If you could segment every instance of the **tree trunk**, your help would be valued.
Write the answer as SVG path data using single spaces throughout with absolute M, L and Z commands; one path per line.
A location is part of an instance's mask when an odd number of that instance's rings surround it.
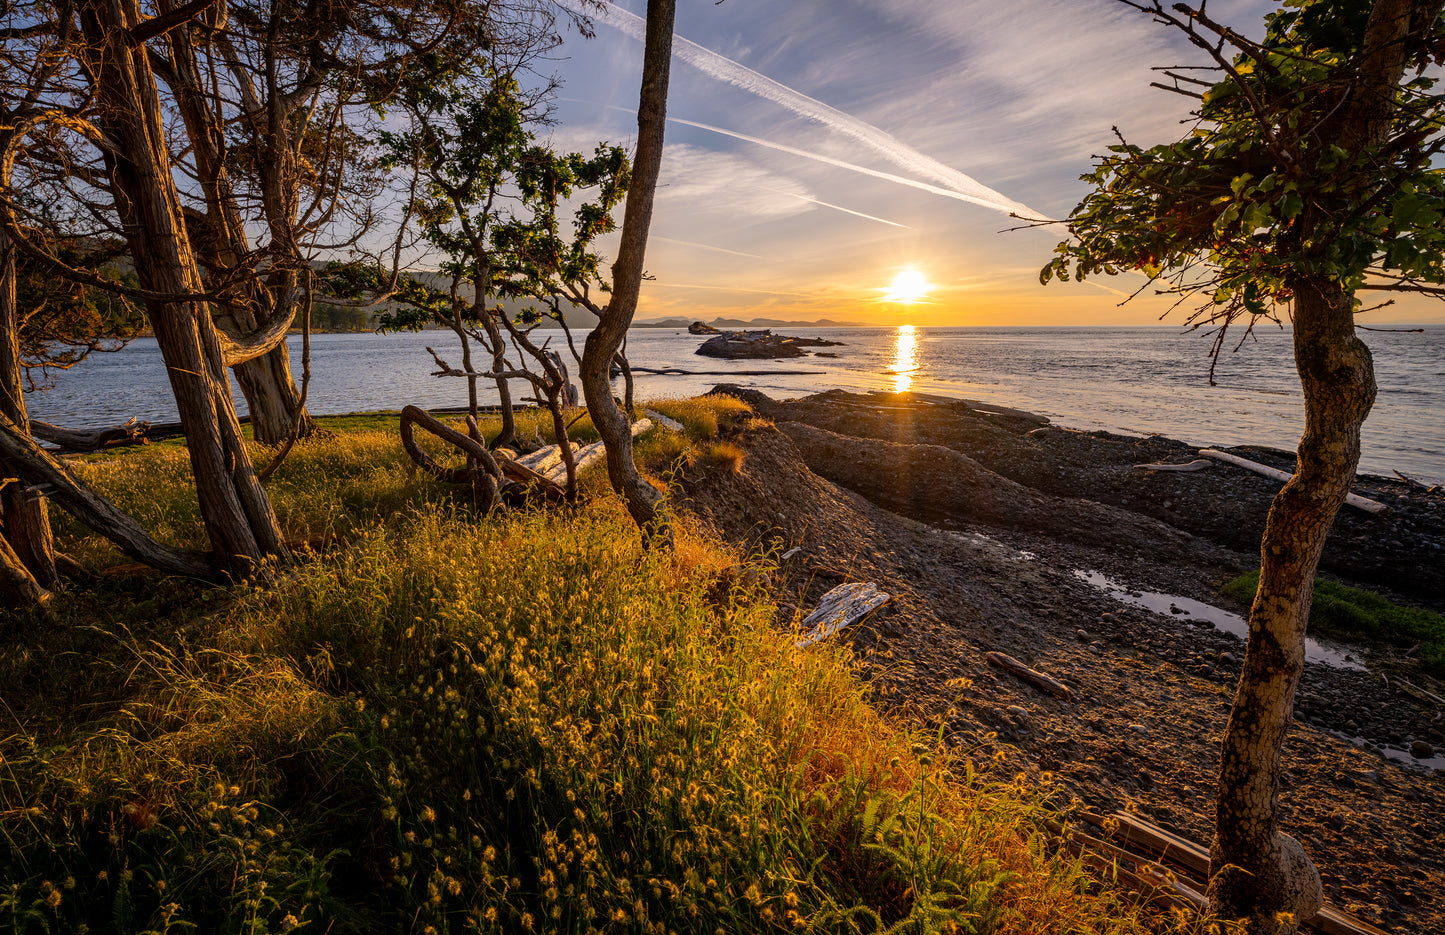
M 57 580 L 53 542 L 45 500 L 19 481 L 7 483 L 2 478 L 14 476 L 11 465 L 0 455 L 0 603 L 12 608 L 42 605 L 49 602 L 48 590 Z M 0 412 L 22 428 L 27 425 L 27 411 L 23 394 L 23 381 L 19 344 L 15 250 L 4 228 L 0 226 Z
M 1298 448 L 1296 474 L 1273 500 L 1261 546 L 1261 577 L 1250 615 L 1250 634 L 1242 675 L 1224 738 L 1216 810 L 1216 837 L 1211 852 L 1210 909 L 1225 918 L 1244 919 L 1248 932 L 1291 933 L 1317 910 L 1322 897 L 1319 876 L 1299 842 L 1279 832 L 1276 808 L 1283 745 L 1304 660 L 1304 643 L 1315 573 L 1331 525 L 1348 492 L 1359 460 L 1361 428 L 1377 392 L 1370 353 L 1354 332 L 1354 296 L 1337 282 L 1302 272 L 1290 285 L 1293 296 L 1294 353 L 1305 400 L 1306 426 Z M 1346 100 L 1321 122 L 1320 137 L 1362 160 L 1387 139 L 1398 103 L 1399 83 L 1422 37 L 1428 36 L 1442 9 L 1442 0 L 1374 0 Z M 1295 222 L 1298 232 L 1329 229 L 1309 206 Z
M 671 531 L 660 511 L 662 495 L 641 476 L 634 461 L 629 421 L 612 399 L 609 370 L 634 316 L 639 296 L 646 244 L 663 147 L 675 6 L 675 0 L 648 0 L 645 46 L 638 116 L 639 131 L 631 184 L 627 194 L 621 242 L 613 269 L 612 298 L 586 339 L 579 377 L 591 418 L 606 446 L 609 478 L 614 489 L 622 495 L 632 517 L 647 537 L 654 533 L 670 543 Z
M 201 265 L 223 278 L 236 270 L 249 248 L 247 232 L 225 160 L 227 145 L 224 129 L 195 50 L 201 41 L 192 36 L 190 25 L 174 29 L 168 37 L 174 63 L 171 89 L 178 105 L 207 204 L 206 214 L 187 210 L 187 237 Z M 317 425 L 306 411 L 291 373 L 288 350 L 284 338 L 266 354 L 232 367 L 251 415 L 253 437 L 259 443 L 273 447 L 289 440 L 294 424 L 299 439 L 311 436 Z M 258 331 L 257 314 L 267 317 L 288 314 L 298 295 L 294 272 L 282 270 L 276 278 L 275 294 L 253 274 L 239 289 L 246 301 L 216 311 L 220 325 L 242 338 Z M 293 202 L 276 191 L 296 184 L 295 173 L 285 173 L 285 159 L 264 159 L 257 167 L 263 174 L 267 193 L 268 221 L 272 221 L 272 248 L 295 245 L 289 235 L 294 213 L 286 210 Z M 268 154 L 291 143 L 284 135 L 264 134 L 262 150 Z M 287 304 L 278 308 L 277 295 Z
M 1335 283 L 1311 279 L 1294 284 L 1294 350 L 1306 405 L 1306 427 L 1299 444 L 1296 473 L 1272 502 L 1261 547 L 1262 575 L 1249 618 L 1250 633 L 1242 675 L 1224 737 L 1216 809 L 1216 836 L 1211 853 L 1210 909 L 1224 917 L 1248 920 L 1251 932 L 1289 932 L 1319 909 L 1320 879 L 1299 843 L 1279 832 L 1276 811 L 1283 743 L 1291 722 L 1295 692 L 1304 664 L 1304 643 L 1315 573 L 1331 525 L 1344 500 L 1359 460 L 1361 427 L 1373 403 L 1376 388 L 1369 349 L 1354 335 L 1353 296 Z
M 299 415 L 300 422 L 297 439 L 309 437 L 316 429 L 316 422 L 302 404 L 299 390 L 291 373 L 288 348 L 284 340 L 267 354 L 233 368 L 238 384 L 247 403 L 254 440 L 261 444 L 275 447 L 288 439 Z
M 127 30 L 142 18 L 134 0 L 93 0 L 80 8 L 89 70 L 94 77 L 100 125 L 115 146 L 105 154 L 118 216 L 142 285 L 150 291 L 166 294 L 199 293 L 203 285 L 187 237 L 169 156 L 158 93 L 144 46 L 131 43 Z M 207 304 L 193 300 L 149 300 L 146 311 L 165 362 L 188 445 L 200 509 L 218 563 L 236 576 L 251 574 L 269 556 L 288 558 L 271 505 L 253 470 L 233 404 L 219 340 Z

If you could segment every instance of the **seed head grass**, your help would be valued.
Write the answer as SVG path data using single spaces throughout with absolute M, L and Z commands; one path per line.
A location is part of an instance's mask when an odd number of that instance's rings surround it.
M 729 573 L 747 558 L 679 520 L 676 551 L 644 550 L 621 502 L 601 494 L 576 507 L 485 515 L 408 470 L 395 438 L 366 429 L 301 445 L 270 485 L 286 530 L 345 534 L 340 542 L 259 583 L 212 590 L 164 579 L 110 580 L 58 594 L 56 618 L 3 630 L 0 681 L 13 686 L 0 755 L 0 929 L 18 932 L 693 932 L 909 932 L 1126 933 L 1175 926 L 1118 898 L 1048 841 L 1039 789 L 978 774 L 967 760 L 871 707 L 859 665 L 841 644 L 800 650 L 757 580 Z M 169 451 L 141 452 L 88 468 L 93 482 L 148 522 L 194 538 L 179 498 L 144 477 L 185 475 Z M 718 426 L 678 404 L 669 413 L 697 432 Z M 79 530 L 66 530 L 64 548 L 102 554 Z

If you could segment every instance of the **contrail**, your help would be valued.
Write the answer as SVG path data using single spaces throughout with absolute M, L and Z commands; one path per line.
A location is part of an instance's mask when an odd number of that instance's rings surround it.
M 672 54 L 705 74 L 787 108 L 797 114 L 824 125 L 868 147 L 901 168 L 932 181 L 962 200 L 1027 218 L 1042 217 L 1040 213 L 984 185 L 971 177 L 916 150 L 877 127 L 796 91 L 741 64 L 674 34 Z M 645 19 L 604 1 L 599 14 L 575 0 L 563 1 L 578 13 L 592 15 L 639 40 L 645 39 Z M 880 172 L 882 178 L 896 178 Z
M 764 190 L 796 198 L 803 201 L 888 225 L 904 229 L 911 229 L 908 225 L 871 215 L 795 192 L 763 187 Z
M 723 285 L 671 283 L 672 282 L 650 282 L 651 287 L 657 288 L 661 287 L 670 288 L 697 289 L 767 295 L 776 295 L 802 297 L 809 298 L 814 296 L 807 293 L 747 288 Z
M 971 195 L 890 173 L 872 169 L 820 154 L 715 126 L 681 118 L 668 117 L 669 121 L 718 133 L 751 143 L 824 163 L 829 165 L 962 201 L 1002 210 L 997 204 Z M 1025 206 L 1019 205 L 1019 212 L 1030 211 Z
M 671 238 L 650 234 L 648 239 L 712 251 L 746 258 L 765 259 L 760 255 L 733 250 L 701 243 Z

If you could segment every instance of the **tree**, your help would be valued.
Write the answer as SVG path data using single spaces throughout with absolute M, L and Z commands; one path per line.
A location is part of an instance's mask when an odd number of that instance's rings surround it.
M 511 35 L 528 33 L 542 9 L 530 0 L 479 5 L 460 0 L 412 0 L 332 6 L 199 0 L 145 14 L 137 1 L 61 3 L 33 0 L 0 8 L 0 219 L 13 246 L 73 280 L 141 300 L 165 361 L 188 444 L 201 513 L 213 547 L 210 565 L 155 552 L 128 528 L 119 534 L 160 566 L 216 578 L 248 574 L 267 558 L 288 559 L 274 514 L 251 464 L 230 395 L 226 370 L 268 355 L 283 339 L 297 308 L 309 302 L 310 260 L 302 247 L 317 248 L 323 230 L 362 230 L 367 208 L 348 218 L 345 149 L 346 121 L 356 113 L 381 110 L 397 88 L 397 75 L 415 68 L 443 78 L 479 49 L 505 45 Z M 26 235 L 33 218 L 17 192 L 33 184 L 61 190 L 84 208 L 74 214 L 123 239 L 140 287 L 119 285 L 62 263 Z M 103 505 L 35 449 L 14 419 L 0 420 L 0 443 L 21 478 L 53 477 L 67 491 L 63 504 L 96 529 L 120 530 Z M 265 242 L 252 247 L 246 236 L 251 223 L 266 231 Z M 229 318 L 240 331 L 218 329 Z
M 24 391 L 37 385 L 33 372 L 74 366 L 94 351 L 117 350 L 139 331 L 145 321 L 133 303 L 107 292 L 55 279 L 31 258 L 19 256 L 4 229 L 0 226 L 0 413 L 20 427 L 29 425 Z M 59 579 L 58 560 L 65 561 L 55 551 L 45 499 L 18 482 L 0 482 L 0 603 L 16 607 L 47 603 L 49 590 Z M 95 269 L 118 279 L 132 278 L 99 269 L 115 253 L 109 244 L 73 244 L 53 250 L 70 264 Z M 7 467 L 4 458 L 0 458 L 0 473 Z
M 1307 415 L 1294 476 L 1272 502 L 1261 546 L 1262 572 L 1251 611 L 1248 651 L 1223 742 L 1209 891 L 1212 910 L 1257 932 L 1291 932 L 1321 905 L 1320 877 L 1300 844 L 1279 831 L 1276 805 L 1282 748 L 1301 671 L 1313 579 L 1330 525 L 1348 490 L 1359 460 L 1361 427 L 1376 395 L 1372 360 L 1353 323 L 1362 290 L 1421 291 L 1445 296 L 1436 286 L 1445 282 L 1445 177 L 1435 163 L 1444 145 L 1445 100 L 1430 94 L 1435 79 L 1426 71 L 1445 57 L 1442 0 L 1293 0 L 1268 17 L 1264 41 L 1254 42 L 1211 19 L 1202 7 L 1122 0 L 1184 34 L 1209 56 L 1218 74 L 1213 82 L 1175 74 L 1175 89 L 1198 99 L 1197 122 L 1185 139 L 1145 149 L 1120 141 L 1085 179 L 1092 189 L 1067 219 L 1071 238 L 1060 245 L 1042 280 L 1139 269 L 1183 302 L 1203 300 L 1189 321 L 1214 324 L 1216 354 L 1231 323 L 1274 319 L 1287 309 Z
M 663 148 L 675 8 L 675 0 L 648 0 L 638 118 L 638 140 L 626 199 L 620 247 L 612 268 L 611 299 L 604 308 L 596 309 L 600 322 L 586 337 L 579 376 L 589 412 L 605 444 L 609 478 L 614 489 L 623 496 L 630 514 L 646 536 L 651 529 L 670 542 L 671 534 L 660 512 L 662 496 L 639 472 L 634 459 L 628 416 L 615 404 L 610 387 L 610 370 L 634 317 L 643 276 L 645 249 Z

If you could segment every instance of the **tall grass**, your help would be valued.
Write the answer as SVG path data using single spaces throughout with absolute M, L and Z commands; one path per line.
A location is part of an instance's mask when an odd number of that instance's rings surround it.
M 1145 925 L 1047 844 L 1035 789 L 983 780 L 930 737 L 910 732 L 872 709 L 847 651 L 830 645 L 799 653 L 766 593 L 725 572 L 742 558 L 681 524 L 676 553 L 643 552 L 624 509 L 608 496 L 569 510 L 483 517 L 407 475 L 395 451 L 365 433 L 303 447 L 290 469 L 315 472 L 316 484 L 274 485 L 279 509 L 298 522 L 349 528 L 349 542 L 276 577 L 274 585 L 178 593 L 172 624 L 157 626 L 124 600 L 64 593 L 59 600 L 74 654 L 110 673 L 107 692 L 42 730 L 18 722 L 0 733 L 0 929 L 9 931 L 274 932 L 626 931 L 631 932 L 892 931 L 1129 932 Z M 40 695 L 43 659 L 22 653 L 0 666 Z

